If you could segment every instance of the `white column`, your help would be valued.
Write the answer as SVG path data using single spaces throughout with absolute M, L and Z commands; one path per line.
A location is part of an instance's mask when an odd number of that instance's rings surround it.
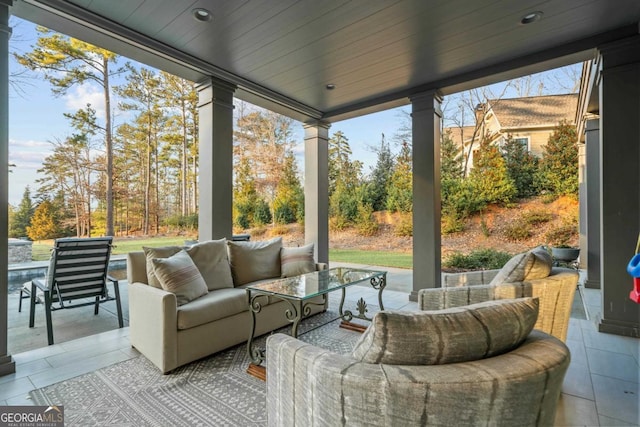
M 233 196 L 233 96 L 236 86 L 218 79 L 209 79 L 198 84 L 196 88 L 198 95 L 199 137 L 199 237 L 201 241 L 226 237 L 231 239 L 233 230 L 232 208 Z
M 640 226 L 640 129 L 640 35 L 599 48 L 602 58 L 602 78 L 600 86 L 600 193 L 601 233 L 600 237 L 602 308 L 599 331 L 615 334 L 640 337 L 640 306 L 628 297 L 633 286 L 631 277 L 626 271 L 627 264 L 634 254 Z
M 314 255 L 318 262 L 329 263 L 329 258 L 328 252 L 329 246 L 328 221 L 328 187 L 329 183 L 328 174 L 328 132 L 330 124 L 322 122 L 304 124 L 305 158 L 304 185 L 305 201 L 305 243 L 314 243 Z
M 0 0 L 0 255 L 0 277 L 4 278 L 0 282 L 0 376 L 15 373 L 15 364 L 8 352 L 8 255 L 8 152 L 9 134 L 8 130 L 9 124 L 9 99 L 8 95 L 9 83 L 9 60 L 9 48 L 8 44 L 11 32 L 9 25 L 10 8 L 13 4 L 13 0 Z
M 412 148 L 413 170 L 413 290 L 410 296 L 411 301 L 416 301 L 418 290 L 425 288 L 441 287 L 441 229 L 440 160 L 440 127 L 442 115 L 441 108 L 442 97 L 436 91 L 431 91 L 412 96 Z

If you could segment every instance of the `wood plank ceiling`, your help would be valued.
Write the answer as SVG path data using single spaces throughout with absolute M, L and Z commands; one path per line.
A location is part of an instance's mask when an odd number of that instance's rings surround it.
M 639 33 L 640 0 L 342 0 L 126 0 L 17 0 L 14 8 L 17 15 L 90 42 L 96 42 L 117 52 L 192 79 L 212 75 L 232 81 L 252 103 L 261 98 L 289 110 L 294 118 L 336 120 L 405 103 L 409 94 L 436 87 L 446 93 L 592 57 L 594 47 L 600 43 Z M 205 8 L 213 14 L 209 22 L 198 22 L 192 14 L 195 8 Z M 535 10 L 544 13 L 536 23 L 521 25 L 522 17 Z M 154 58 L 149 52 L 159 52 L 174 59 L 172 64 L 163 66 L 170 58 Z M 327 84 L 334 84 L 336 89 L 328 90 Z

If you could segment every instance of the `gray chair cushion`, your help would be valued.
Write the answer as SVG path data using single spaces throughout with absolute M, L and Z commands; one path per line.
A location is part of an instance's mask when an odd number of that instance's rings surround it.
M 455 363 L 482 359 L 507 352 L 521 344 L 532 330 L 538 316 L 538 298 L 521 298 L 517 299 L 491 301 L 443 310 L 416 312 L 384 311 L 376 313 L 371 324 L 357 343 L 352 353 L 354 359 L 366 363 L 404 365 L 430 365 Z

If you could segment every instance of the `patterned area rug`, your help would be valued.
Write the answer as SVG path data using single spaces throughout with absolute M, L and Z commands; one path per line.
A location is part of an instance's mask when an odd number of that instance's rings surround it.
M 245 372 L 250 361 L 246 353 L 246 345 L 242 344 L 177 369 L 169 375 L 164 375 L 150 362 L 142 356 L 31 392 L 31 398 L 35 405 L 64 404 L 66 425 L 94 426 L 266 426 L 266 387 L 264 382 L 249 375 Z M 349 353 L 361 334 L 340 328 L 336 310 L 331 309 L 301 322 L 299 339 L 341 353 Z M 266 336 L 257 339 L 256 344 L 264 348 Z M 290 328 L 282 328 L 278 332 L 289 333 Z M 378 308 L 371 306 L 373 312 Z

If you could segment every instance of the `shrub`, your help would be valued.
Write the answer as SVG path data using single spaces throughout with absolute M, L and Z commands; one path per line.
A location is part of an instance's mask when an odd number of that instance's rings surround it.
M 532 236 L 531 227 L 527 222 L 520 220 L 519 221 L 515 221 L 506 227 L 504 233 L 507 238 L 512 241 L 519 241 L 527 239 Z
M 393 231 L 396 236 L 407 237 L 411 237 L 413 234 L 413 223 L 412 214 L 406 214 L 406 213 L 401 216 L 399 220 L 394 226 Z
M 275 224 L 287 224 L 291 223 L 296 222 L 296 213 L 291 205 L 285 204 L 280 204 L 274 207 L 273 217 Z
M 521 214 L 520 219 L 523 223 L 530 225 L 537 225 L 548 222 L 553 218 L 553 214 L 547 211 L 526 211 Z
M 485 217 L 482 214 L 481 216 L 481 223 L 480 221 L 481 230 L 483 234 L 485 237 L 489 237 L 491 234 L 491 230 L 490 230 Z
M 568 246 L 569 242 L 574 236 L 577 230 L 575 225 L 567 224 L 550 229 L 545 235 L 545 239 L 547 243 L 551 246 L 556 247 L 563 247 Z
M 268 204 L 264 199 L 260 199 L 256 201 L 254 209 L 253 225 L 263 225 L 271 223 L 272 219 L 272 215 Z
M 255 227 L 251 229 L 251 233 L 250 233 L 252 238 L 257 239 L 263 237 L 267 235 L 268 228 L 264 226 L 260 226 L 262 227 Z
M 486 207 L 486 203 L 477 189 L 475 181 L 468 179 L 463 180 L 449 181 L 446 184 L 446 190 L 443 194 L 442 205 L 443 210 L 449 212 L 454 213 L 459 218 L 464 218 L 475 213 L 479 212 Z
M 344 230 L 350 226 L 350 222 L 345 220 L 342 216 L 336 216 L 334 217 L 330 217 L 329 220 L 329 227 L 331 231 L 340 231 Z
M 508 174 L 514 183 L 517 191 L 516 197 L 529 197 L 535 195 L 539 192 L 538 184 L 539 166 L 539 159 L 529 152 L 527 146 L 520 143 L 509 135 L 502 148 Z
M 379 228 L 378 224 L 375 220 L 373 216 L 373 209 L 371 205 L 367 204 L 360 204 L 358 207 L 358 212 L 356 222 L 356 228 L 359 234 L 363 236 L 372 236 L 376 234 Z
M 279 224 L 277 224 L 270 228 L 269 233 L 270 235 L 275 237 L 287 235 L 289 232 L 289 228 L 285 225 Z
M 544 151 L 541 163 L 541 184 L 543 188 L 557 195 L 571 195 L 577 198 L 579 185 L 578 178 L 579 167 L 578 164 L 578 151 L 576 131 L 575 126 L 565 121 L 557 125 L 553 134 L 549 137 L 547 145 L 544 146 Z
M 467 255 L 457 252 L 452 254 L 444 261 L 443 265 L 446 267 L 468 270 L 497 269 L 502 268 L 512 256 L 511 254 L 491 249 L 482 249 L 473 251 Z
M 457 213 L 453 212 L 446 212 L 442 214 L 441 223 L 441 232 L 446 235 L 464 231 L 465 227 L 465 222 Z

